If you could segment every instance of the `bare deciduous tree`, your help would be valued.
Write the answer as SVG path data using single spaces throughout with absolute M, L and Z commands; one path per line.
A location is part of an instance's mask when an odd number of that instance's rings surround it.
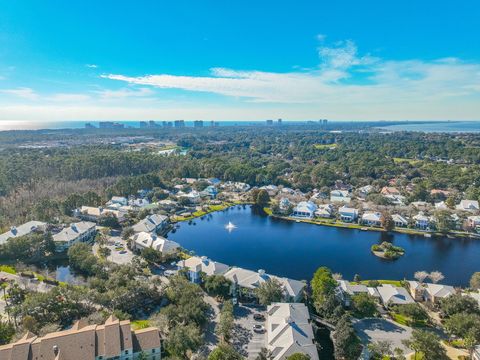
M 429 275 L 426 271 L 417 271 L 416 273 L 415 271 L 414 278 L 417 280 L 421 283 L 423 283 L 426 278 L 430 276 Z
M 444 279 L 444 275 L 441 272 L 437 271 L 432 271 L 428 276 L 433 283 L 437 283 Z

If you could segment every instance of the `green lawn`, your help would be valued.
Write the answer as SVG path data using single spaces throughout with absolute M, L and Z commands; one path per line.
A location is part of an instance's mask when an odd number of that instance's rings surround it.
M 150 325 L 148 320 L 135 320 L 131 322 L 131 326 L 133 330 L 137 330 L 146 328 L 150 326 Z
M 11 266 L 5 265 L 0 265 L 0 271 L 12 274 L 16 274 L 17 273 L 15 268 Z
M 317 149 L 335 149 L 337 146 L 337 144 L 314 144 L 314 148 Z
M 397 163 L 406 162 L 412 165 L 418 164 L 419 163 L 423 161 L 421 160 L 405 158 L 400 158 L 394 157 L 393 159 L 394 163 Z

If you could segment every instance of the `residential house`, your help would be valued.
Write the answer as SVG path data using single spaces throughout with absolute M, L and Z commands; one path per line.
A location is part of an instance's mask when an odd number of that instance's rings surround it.
M 216 187 L 212 185 L 208 185 L 202 192 L 201 195 L 203 195 L 207 197 L 210 197 L 211 199 L 215 199 L 218 193 L 218 191 Z
M 480 290 L 475 291 L 477 292 L 464 292 L 463 291 L 462 296 L 467 296 L 471 297 L 477 301 L 480 308 Z
M 222 263 L 216 262 L 211 260 L 206 257 L 193 256 L 185 260 L 180 260 L 177 264 L 178 270 L 184 269 L 187 271 L 187 275 L 191 282 L 200 283 L 201 279 L 201 275 L 203 272 L 206 276 L 221 275 L 225 274 L 228 270 L 229 266 Z
M 40 337 L 28 332 L 19 340 L 11 344 L 0 346 L 0 360 L 30 360 L 34 359 L 49 360 L 96 360 L 105 359 L 132 360 L 137 359 L 142 352 L 147 360 L 161 360 L 161 334 L 157 328 L 149 327 L 138 330 L 132 330 L 129 319 L 121 321 L 111 315 L 103 325 L 89 325 L 81 320 L 76 322 L 70 329 L 46 334 L 45 336 Z
M 160 236 L 158 236 L 154 233 L 146 232 L 140 232 L 132 235 L 132 247 L 137 251 L 141 251 L 146 248 L 151 248 L 162 253 L 162 255 L 172 255 L 178 252 L 180 245 L 177 243 Z
M 424 283 L 422 284 L 416 281 L 408 281 L 409 290 L 411 295 L 417 301 L 427 301 L 433 303 L 437 303 L 441 300 L 451 295 L 456 293 L 455 289 L 451 286 L 438 284 L 428 283 Z
M 384 194 L 384 198 L 388 199 L 391 204 L 394 205 L 398 205 L 402 206 L 405 205 L 406 199 L 406 197 L 401 195 L 389 194 L 385 195 Z
M 186 198 L 188 199 L 190 203 L 195 204 L 199 203 L 201 200 L 201 196 L 199 192 L 195 190 L 193 190 L 188 193 L 180 192 L 177 194 L 179 197 Z
M 381 194 L 384 195 L 399 195 L 401 194 L 399 190 L 397 188 L 389 186 L 386 186 L 381 189 Z
M 253 271 L 244 269 L 237 267 L 233 267 L 224 274 L 227 279 L 231 280 L 233 285 L 231 291 L 232 295 L 236 296 L 237 295 L 248 298 L 256 298 L 255 291 L 261 284 L 271 279 L 276 279 L 281 284 L 285 301 L 292 302 L 297 302 L 302 299 L 305 286 L 303 282 L 286 278 L 277 277 L 272 275 L 266 274 L 264 270 Z
M 292 216 L 296 217 L 307 218 L 313 218 L 317 209 L 317 206 L 313 203 L 308 201 L 303 201 L 299 203 L 298 203 L 296 207 L 293 210 Z
M 448 210 L 448 207 L 444 201 L 440 201 L 440 202 L 435 203 L 435 205 L 434 205 L 436 209 L 441 210 Z
M 474 349 L 472 355 L 472 360 L 480 360 L 480 345 L 477 345 Z
M 266 185 L 268 186 L 264 186 L 260 187 L 260 189 L 266 190 L 271 197 L 276 195 L 278 191 L 278 187 L 275 185 Z
M 96 225 L 94 222 L 90 222 L 82 221 L 83 222 L 72 223 L 69 227 L 65 228 L 58 233 L 52 236 L 56 246 L 57 251 L 62 251 L 66 250 L 76 243 L 90 243 L 94 240 L 96 233 Z
M 320 205 L 315 212 L 315 216 L 317 217 L 324 218 L 331 218 L 333 214 L 334 210 L 333 206 L 330 204 L 326 204 L 324 205 Z
M 162 230 L 167 226 L 168 220 L 167 216 L 156 214 L 152 214 L 154 215 L 149 215 L 144 219 L 133 225 L 133 229 L 135 233 L 145 232 L 152 233 L 156 233 Z
M 86 221 L 91 221 L 96 222 L 102 217 L 113 216 L 122 221 L 126 213 L 121 211 L 117 210 L 106 209 L 102 207 L 98 207 L 82 206 L 83 207 L 73 210 L 73 216 Z
M 290 200 L 287 198 L 281 198 L 279 202 L 279 206 L 280 210 L 285 211 L 286 211 L 290 208 L 291 204 Z
M 370 226 L 374 226 L 379 227 L 382 225 L 383 217 L 381 213 L 377 212 L 366 212 L 362 215 L 361 220 L 362 224 Z
M 132 207 L 140 208 L 144 208 L 150 205 L 150 201 L 148 199 L 142 198 L 133 198 L 128 201 L 128 205 Z
M 13 225 L 10 230 L 0 235 L 0 245 L 6 243 L 8 239 L 13 238 L 24 236 L 32 233 L 33 232 L 46 230 L 45 229 L 47 225 L 45 222 L 35 221 L 30 221 L 17 227 Z
M 358 196 L 363 199 L 365 199 L 369 194 L 373 192 L 374 188 L 372 185 L 367 185 L 362 187 L 357 190 Z
M 351 199 L 351 197 L 349 191 L 345 190 L 332 190 L 330 193 L 330 201 L 336 203 L 346 203 L 346 204 L 350 203 Z
M 393 305 L 400 305 L 414 303 L 414 300 L 406 289 L 402 287 L 398 287 L 388 284 L 384 284 L 376 288 L 383 304 L 387 307 Z
M 337 298 L 347 307 L 349 307 L 351 303 L 351 297 L 363 293 L 370 295 L 376 298 L 380 296 L 375 288 L 371 287 L 367 287 L 366 285 L 360 284 L 352 284 L 348 281 L 344 280 L 338 280 L 338 286 L 335 293 Z
M 410 204 L 411 205 L 417 209 L 422 210 L 426 210 L 429 206 L 430 208 L 430 203 L 423 201 L 415 201 Z
M 108 201 L 107 205 L 114 204 L 118 204 L 122 206 L 124 206 L 128 205 L 128 200 L 126 197 L 118 196 L 113 196 L 109 202 Z
M 267 340 L 267 349 L 270 354 L 270 359 L 275 360 L 283 360 L 296 353 L 301 353 L 307 355 L 310 360 L 319 360 L 319 358 L 313 330 L 308 309 L 303 303 L 273 303 L 267 307 L 267 318 L 266 322 Z
M 345 206 L 342 206 L 338 211 L 341 220 L 345 222 L 353 222 L 357 220 L 358 216 L 358 210 L 354 208 L 350 208 Z
M 408 225 L 408 220 L 406 219 L 402 216 L 398 214 L 394 214 L 393 213 L 392 218 L 395 224 L 395 227 L 407 227 Z
M 207 182 L 212 185 L 215 186 L 219 185 L 221 182 L 221 180 L 217 178 L 210 178 L 206 180 L 208 181 Z
M 467 218 L 468 226 L 475 229 L 478 227 L 480 227 L 480 216 L 470 216 Z
M 422 212 L 419 212 L 418 214 L 413 217 L 413 219 L 415 222 L 415 227 L 421 230 L 430 230 L 431 224 L 431 218 L 427 216 Z
M 479 202 L 475 200 L 463 200 L 455 207 L 459 210 L 472 212 L 476 212 L 479 211 Z

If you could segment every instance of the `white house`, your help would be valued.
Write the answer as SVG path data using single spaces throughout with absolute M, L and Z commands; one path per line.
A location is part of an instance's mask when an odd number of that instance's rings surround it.
M 331 202 L 340 203 L 350 203 L 351 199 L 350 194 L 347 190 L 332 190 L 330 193 L 330 200 Z
M 456 293 L 454 287 L 447 285 L 436 284 L 430 283 L 424 283 L 422 284 L 416 281 L 408 281 L 410 292 L 413 297 L 416 301 L 427 301 L 433 303 L 437 303 L 438 301 Z
M 474 212 L 479 211 L 479 202 L 475 200 L 463 200 L 455 207 L 459 210 Z
M 355 222 L 358 217 L 358 210 L 354 208 L 350 208 L 345 206 L 343 206 L 338 210 L 341 220 L 345 222 Z
M 381 213 L 377 212 L 366 212 L 362 215 L 361 220 L 362 224 L 368 225 L 370 226 L 374 226 L 378 227 L 382 225 L 383 217 Z
M 313 218 L 317 209 L 317 206 L 313 203 L 308 201 L 303 201 L 299 203 L 298 203 L 296 207 L 293 210 L 292 216 L 296 217 L 309 218 Z
M 114 204 L 121 204 L 119 205 L 124 206 L 128 205 L 128 200 L 126 197 L 118 196 L 113 196 L 109 202 L 108 201 L 107 205 Z
M 338 286 L 335 293 L 337 297 L 345 306 L 350 307 L 351 297 L 363 293 L 368 294 L 378 299 L 380 296 L 375 288 L 360 284 L 352 284 L 348 281 L 344 280 L 338 280 Z
M 375 188 L 371 185 L 367 185 L 358 189 L 358 194 L 361 198 L 365 199 L 374 189 Z
M 396 205 L 404 205 L 406 200 L 406 197 L 401 195 L 388 194 L 383 196 L 387 199 L 388 199 L 391 204 Z
M 439 210 L 447 210 L 448 208 L 448 207 L 444 201 L 440 201 L 440 202 L 435 203 L 435 208 Z
M 431 225 L 431 221 L 430 217 L 426 216 L 423 212 L 419 212 L 418 214 L 413 217 L 413 219 L 415 222 L 415 227 L 422 230 L 427 230 L 429 229 Z
M 142 198 L 133 198 L 135 199 L 131 199 L 128 201 L 128 205 L 133 207 L 142 208 L 146 207 L 146 206 L 150 205 L 150 201 L 148 199 Z
M 317 217 L 324 218 L 328 218 L 332 217 L 332 216 L 334 209 L 332 205 L 331 204 L 328 204 L 324 205 L 320 205 L 315 212 L 315 216 Z
M 267 318 L 266 322 L 267 340 L 267 349 L 271 355 L 269 359 L 276 360 L 283 360 L 296 353 L 301 353 L 309 356 L 309 360 L 319 360 L 317 348 L 314 338 L 314 334 L 311 323 L 308 308 L 302 303 L 273 303 L 267 307 Z
M 266 185 L 268 186 L 263 186 L 259 188 L 265 190 L 268 192 L 269 196 L 273 196 L 277 194 L 278 190 L 278 187 L 275 185 Z
M 388 284 L 384 284 L 376 288 L 380 296 L 381 301 L 385 306 L 396 305 L 400 305 L 414 303 L 414 299 L 410 295 L 406 289 L 402 287 L 398 287 Z
M 281 198 L 279 204 L 279 206 L 280 210 L 284 211 L 288 210 L 291 205 L 291 203 L 289 199 L 287 198 Z
M 398 214 L 394 214 L 393 213 L 392 218 L 395 224 L 395 227 L 407 227 L 408 225 L 408 220 L 406 219 L 402 216 Z
M 78 209 L 75 209 L 73 212 L 74 217 L 76 217 L 85 221 L 98 221 L 99 218 L 107 216 L 113 216 L 122 221 L 126 213 L 119 210 L 106 209 L 102 207 L 97 207 L 83 206 Z
M 135 224 L 132 228 L 133 228 L 134 232 L 138 233 L 143 232 L 155 233 L 160 231 L 164 229 L 168 221 L 168 217 L 161 215 L 157 214 L 153 214 L 148 216 L 144 219 Z
M 61 251 L 65 250 L 69 248 L 73 245 L 80 242 L 84 243 L 88 243 L 92 242 L 96 234 L 96 224 L 92 222 L 81 221 L 83 222 L 72 223 L 69 227 L 65 228 L 58 233 L 52 236 L 56 246 L 57 251 Z
M 283 278 L 267 274 L 266 274 L 264 270 L 258 270 L 257 272 L 236 267 L 233 267 L 224 274 L 227 279 L 231 280 L 233 285 L 232 290 L 232 295 L 240 295 L 251 298 L 256 298 L 255 289 L 259 287 L 263 283 L 271 279 L 276 279 L 281 284 L 285 301 L 296 302 L 300 301 L 303 296 L 303 291 L 305 287 L 305 283 L 287 278 Z
M 24 236 L 36 231 L 43 230 L 46 228 L 47 224 L 43 222 L 37 221 L 30 221 L 17 227 L 13 226 L 10 229 L 10 230 L 0 235 L 0 245 L 5 243 L 8 239 L 13 238 Z
M 229 266 L 222 263 L 216 262 L 211 260 L 206 257 L 193 256 L 185 260 L 181 260 L 176 264 L 179 270 L 183 269 L 187 270 L 187 274 L 190 280 L 195 283 L 199 283 L 201 280 L 201 273 L 203 273 L 207 276 L 217 275 L 221 275 L 225 274 L 229 270 Z
M 157 235 L 154 233 L 145 232 L 141 232 L 132 236 L 132 245 L 135 250 L 140 251 L 146 248 L 151 248 L 155 250 L 160 252 L 165 255 L 171 255 L 176 253 L 181 246 L 177 243 Z

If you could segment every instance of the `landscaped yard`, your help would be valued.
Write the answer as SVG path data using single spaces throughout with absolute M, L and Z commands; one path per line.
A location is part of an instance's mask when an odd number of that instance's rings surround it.
M 337 144 L 314 144 L 314 148 L 317 149 L 335 149 L 337 146 Z

